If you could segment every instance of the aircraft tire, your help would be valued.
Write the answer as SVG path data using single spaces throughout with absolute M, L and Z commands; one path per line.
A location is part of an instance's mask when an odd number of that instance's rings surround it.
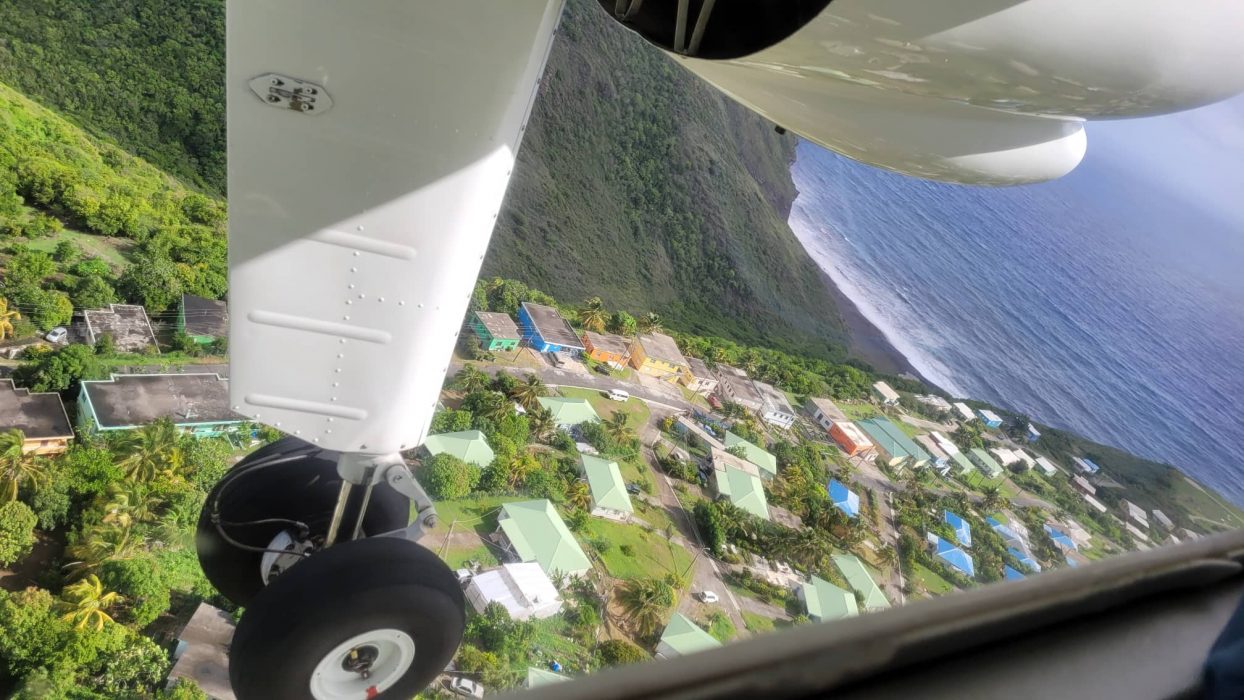
M 287 437 L 247 456 L 218 482 L 206 499 L 196 529 L 196 548 L 201 567 L 213 586 L 235 604 L 245 606 L 265 587 L 260 565 L 264 553 L 239 548 L 225 539 L 211 519 L 213 506 L 219 497 L 219 519 L 225 523 L 224 529 L 233 540 L 252 547 L 267 547 L 280 531 L 291 529 L 289 524 L 280 522 L 252 525 L 244 524 L 266 519 L 281 519 L 306 523 L 312 541 L 322 541 L 327 532 L 341 484 L 336 468 L 337 453 L 321 449 L 296 438 Z M 364 520 L 363 534 L 374 535 L 399 529 L 408 525 L 410 506 L 408 499 L 383 483 L 374 487 Z M 343 521 L 343 537 L 349 537 L 357 517 L 363 489 L 356 489 Z
M 448 665 L 460 644 L 465 626 L 465 600 L 454 574 L 436 555 L 420 545 L 400 538 L 383 537 L 353 541 L 333 546 L 297 564 L 258 594 L 241 619 L 230 648 L 230 680 L 238 700 L 337 700 L 341 698 L 410 698 L 433 681 Z M 366 677 L 359 669 L 358 663 L 365 663 Z

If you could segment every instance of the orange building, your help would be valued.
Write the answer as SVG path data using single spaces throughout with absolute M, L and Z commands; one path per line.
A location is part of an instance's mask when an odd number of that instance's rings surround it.
M 624 365 L 628 363 L 630 356 L 627 339 L 619 335 L 597 333 L 590 331 L 585 331 L 582 337 L 585 354 L 594 360 L 604 363 L 612 362 Z
M 874 445 L 860 428 L 853 423 L 846 421 L 833 421 L 829 431 L 829 435 L 845 454 L 849 457 L 876 449 Z

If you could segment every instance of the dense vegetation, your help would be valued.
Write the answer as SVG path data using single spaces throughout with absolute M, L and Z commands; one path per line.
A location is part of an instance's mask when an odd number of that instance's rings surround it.
M 104 136 L 182 179 L 219 194 L 225 187 L 224 63 L 224 2 L 220 0 L 7 0 L 0 4 L 0 79 L 71 118 L 97 136 Z
M 65 455 L 47 458 L 21 454 L 22 436 L 16 429 L 0 435 L 0 567 L 30 556 L 32 546 L 43 548 L 35 557 L 47 565 L 15 576 L 36 576 L 37 587 L 0 592 L 0 694 L 21 698 L 204 698 L 199 691 L 184 687 L 169 695 L 157 690 L 168 671 L 167 653 L 159 646 L 168 641 L 176 623 L 203 600 L 226 606 L 200 572 L 193 546 L 194 528 L 206 492 L 227 468 L 233 448 L 224 438 L 198 439 L 179 433 L 168 421 L 162 421 L 111 439 L 80 439 Z
M 215 299 L 223 296 L 228 286 L 224 204 L 221 200 L 191 191 L 156 168 L 110 144 L 91 137 L 67 121 L 5 86 L 0 84 L 0 240 L 5 258 L 1 296 L 39 330 L 67 323 L 74 308 L 92 308 L 119 301 L 141 303 L 155 316 L 172 306 L 183 291 Z M 68 228 L 94 235 L 70 237 Z M 115 257 L 96 256 L 95 251 L 110 251 Z
M 521 278 L 565 300 L 599 294 L 609 304 L 639 312 L 659 310 L 670 328 L 831 358 L 839 357 L 845 336 L 819 272 L 783 221 L 795 193 L 788 171 L 795 139 L 778 136 L 770 125 L 733 103 L 628 32 L 616 27 L 591 1 L 569 1 L 534 110 L 485 267 L 486 274 Z

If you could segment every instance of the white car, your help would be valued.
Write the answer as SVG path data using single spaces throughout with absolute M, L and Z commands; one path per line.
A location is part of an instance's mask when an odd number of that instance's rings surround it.
M 446 687 L 455 694 L 460 696 L 474 698 L 484 698 L 484 686 L 473 680 L 462 677 L 452 677 L 446 683 Z
M 68 331 L 65 327 L 58 326 L 53 328 L 45 335 L 45 339 L 49 342 L 56 344 L 63 344 L 67 341 Z
M 710 590 L 701 591 L 701 592 L 696 596 L 700 601 L 706 604 L 714 604 L 720 601 L 717 594 Z
M 611 389 L 608 393 L 608 398 L 614 401 L 619 401 L 623 402 L 629 400 L 630 396 L 629 392 L 619 389 Z

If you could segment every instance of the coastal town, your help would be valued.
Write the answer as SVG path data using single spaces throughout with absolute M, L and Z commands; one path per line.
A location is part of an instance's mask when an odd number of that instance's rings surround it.
M 472 610 L 467 641 L 441 683 L 444 693 L 471 694 L 561 681 L 605 666 L 683 655 L 801 624 L 827 623 L 926 598 L 1201 536 L 1221 526 L 1191 514 L 1138 505 L 1093 455 L 1046 450 L 1042 427 L 998 408 L 923 391 L 910 378 L 858 379 L 850 389 L 800 394 L 765 379 L 753 356 L 700 352 L 694 338 L 664 332 L 659 316 L 607 312 L 599 299 L 561 308 L 539 293 L 508 299 L 500 280 L 479 285 L 427 439 L 407 457 L 437 506 L 440 521 L 421 542 L 454 568 Z M 7 342 L 17 355 L 15 376 L 0 383 L 0 429 L 22 445 L 7 460 L 55 460 L 73 447 L 170 424 L 188 439 L 226 441 L 234 460 L 280 434 L 245 421 L 229 408 L 227 358 L 185 350 L 224 348 L 228 312 L 224 303 L 187 295 L 155 325 L 141 306 L 117 304 L 84 312 L 45 339 Z M 169 678 L 191 678 L 216 698 L 231 691 L 201 670 L 222 664 L 232 626 L 223 612 L 203 602 L 176 635 L 188 645 Z M 126 360 L 104 377 L 80 377 L 63 391 L 34 391 L 18 382 L 28 368 L 74 349 Z M 195 361 L 168 364 L 171 355 Z

